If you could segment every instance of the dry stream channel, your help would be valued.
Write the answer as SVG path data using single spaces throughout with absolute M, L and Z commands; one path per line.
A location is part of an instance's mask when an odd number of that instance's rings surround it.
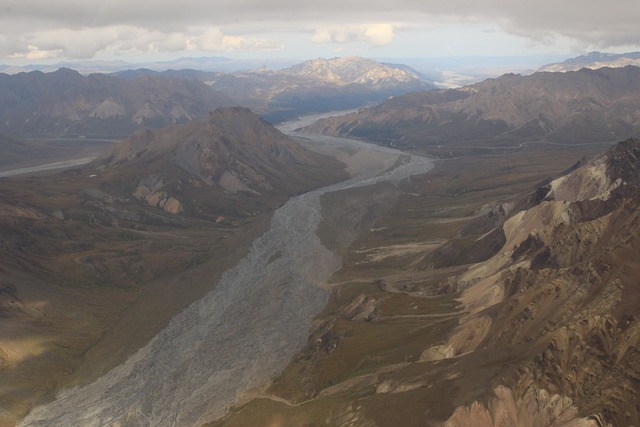
M 315 142 L 322 152 L 358 152 L 359 173 L 348 180 L 294 197 L 275 212 L 270 229 L 253 243 L 249 253 L 238 265 L 226 272 L 209 293 L 173 318 L 170 323 L 147 344 L 125 362 L 94 382 L 82 387 L 62 391 L 53 402 L 34 409 L 21 425 L 28 426 L 183 426 L 198 425 L 221 416 L 248 391 L 265 384 L 285 367 L 289 359 L 305 344 L 312 319 L 327 303 L 328 293 L 319 286 L 341 267 L 341 257 L 323 246 L 316 232 L 321 219 L 320 197 L 324 194 L 350 188 L 369 186 L 382 181 L 396 181 L 427 172 L 432 166 L 432 160 L 356 141 L 309 135 L 303 136 Z M 291 134 L 298 124 L 290 123 L 280 127 Z

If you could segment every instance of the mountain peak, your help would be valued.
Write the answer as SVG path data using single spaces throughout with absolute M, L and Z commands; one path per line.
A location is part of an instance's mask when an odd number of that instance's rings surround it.
M 241 107 L 216 108 L 206 119 L 190 121 L 184 124 L 171 126 L 157 131 L 145 130 L 137 131 L 118 145 L 105 165 L 106 170 L 118 171 L 139 181 L 146 188 L 138 194 L 164 192 L 178 181 L 195 180 L 229 194 L 242 193 L 260 194 L 267 193 L 287 193 L 290 189 L 308 181 L 305 177 L 305 169 L 317 161 L 313 155 L 287 136 L 278 131 L 275 127 L 248 109 Z M 149 186 L 147 181 L 162 185 Z
M 82 76 L 79 72 L 70 68 L 64 67 L 62 67 L 52 73 L 52 75 L 56 75 L 61 76 L 59 75 L 78 76 Z
M 421 81 L 421 77 L 416 73 L 412 73 L 402 68 L 386 64 L 379 63 L 375 60 L 354 56 L 349 57 L 337 57 L 329 59 L 320 58 L 306 61 L 288 68 L 285 72 L 289 74 L 310 78 L 311 77 L 333 82 L 341 82 L 345 84 L 373 84 Z

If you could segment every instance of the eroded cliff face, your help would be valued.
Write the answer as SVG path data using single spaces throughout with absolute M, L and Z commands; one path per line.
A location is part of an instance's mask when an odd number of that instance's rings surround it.
M 485 358 L 498 360 L 508 354 L 511 360 L 505 367 L 505 374 L 494 396 L 481 403 L 460 407 L 444 425 L 451 426 L 552 425 L 556 426 L 601 425 L 637 425 L 640 421 L 640 324 L 639 320 L 640 292 L 637 281 L 640 276 L 640 141 L 631 139 L 617 145 L 607 152 L 539 190 L 526 209 L 512 215 L 502 226 L 507 242 L 499 253 L 485 262 L 474 265 L 458 278 L 458 285 L 463 290 L 460 299 L 468 311 L 446 342 L 423 352 L 423 360 L 454 358 L 464 354 L 483 352 Z

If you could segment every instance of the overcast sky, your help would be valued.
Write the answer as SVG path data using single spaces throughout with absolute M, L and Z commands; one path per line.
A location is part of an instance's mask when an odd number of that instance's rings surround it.
M 472 55 L 501 56 L 560 53 L 572 56 L 590 51 L 624 52 L 640 50 L 640 3 L 636 0 L 374 0 L 0 0 L 0 63 L 17 65 L 87 59 L 119 59 L 129 61 L 168 60 L 184 56 L 223 56 L 239 58 L 292 58 L 301 59 L 353 55 L 390 58 L 462 56 Z

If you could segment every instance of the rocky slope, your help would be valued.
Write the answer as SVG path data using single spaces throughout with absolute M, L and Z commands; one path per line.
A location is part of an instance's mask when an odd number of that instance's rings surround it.
M 638 309 L 640 294 L 637 290 L 640 213 L 640 140 L 627 140 L 570 173 L 540 188 L 526 204 L 526 208 L 513 214 L 503 225 L 506 243 L 496 256 L 470 268 L 455 281 L 462 292 L 460 298 L 467 312 L 444 345 L 427 350 L 422 356 L 429 360 L 464 357 L 482 357 L 496 362 L 506 354 L 516 354 L 509 374 L 505 374 L 495 392 L 504 409 L 480 409 L 476 407 L 461 408 L 444 424 L 448 426 L 482 425 L 495 426 L 520 425 L 636 425 L 640 420 L 640 410 L 638 406 L 640 369 Z
M 345 116 L 322 120 L 309 127 L 308 131 L 375 139 L 381 143 L 402 147 L 428 147 L 435 151 L 447 152 L 456 148 L 516 147 L 530 143 L 584 143 L 604 141 L 617 141 L 640 132 L 639 99 L 640 67 L 629 66 L 618 69 L 582 70 L 568 73 L 536 73 L 530 76 L 506 75 L 459 89 L 410 94 L 393 98 L 377 106 L 360 110 Z
M 226 96 L 212 90 L 203 83 L 194 80 L 166 78 L 158 75 L 144 76 L 130 80 L 99 74 L 84 76 L 70 69 L 61 69 L 51 73 L 34 72 L 11 75 L 0 74 L 0 131 L 13 135 L 80 136 L 87 135 L 124 136 L 139 128 L 159 128 L 175 123 L 181 123 L 201 117 L 218 107 L 236 105 Z
M 523 357 L 517 373 L 512 375 L 509 384 L 520 400 L 528 393 L 546 390 L 549 394 L 561 396 L 561 401 L 572 400 L 578 414 L 591 417 L 584 425 L 636 425 L 640 419 L 638 379 L 640 375 L 637 348 L 640 339 L 638 321 L 638 248 L 640 161 L 640 140 L 627 140 L 573 172 L 542 187 L 530 202 L 534 205 L 514 215 L 503 224 L 507 242 L 498 256 L 469 270 L 460 283 L 475 283 L 464 291 L 461 298 L 471 313 L 459 325 L 460 332 L 483 317 L 491 323 L 479 345 L 455 350 L 453 355 L 483 349 L 496 354 L 507 349 L 520 349 Z M 479 295 L 490 289 L 497 298 L 490 302 Z M 522 403 L 515 409 L 524 410 Z

